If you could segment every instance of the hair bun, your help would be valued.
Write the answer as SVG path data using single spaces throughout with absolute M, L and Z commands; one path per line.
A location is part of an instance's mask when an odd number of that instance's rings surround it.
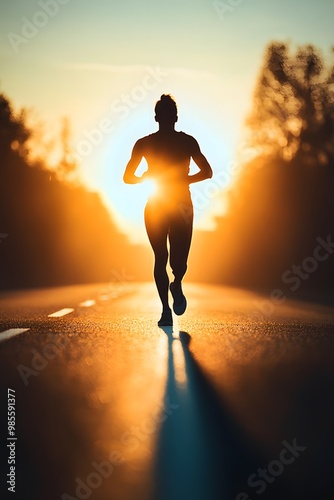
M 163 94 L 157 102 L 155 106 L 155 112 L 157 117 L 158 117 L 157 121 L 158 121 L 162 118 L 166 118 L 169 120 L 173 119 L 171 120 L 177 121 L 177 106 L 175 101 L 171 95 L 169 94 Z

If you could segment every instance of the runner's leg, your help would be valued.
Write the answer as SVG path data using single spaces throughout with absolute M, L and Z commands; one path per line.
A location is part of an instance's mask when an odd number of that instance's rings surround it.
M 187 262 L 191 243 L 193 226 L 193 207 L 191 201 L 190 201 L 185 204 L 182 204 L 182 209 L 178 210 L 179 207 L 176 208 L 171 219 L 169 235 L 170 249 L 170 263 L 175 279 L 174 283 L 177 287 L 181 282 L 187 270 Z
M 169 310 L 168 298 L 169 278 L 166 269 L 168 258 L 167 240 L 168 232 L 168 218 L 157 204 L 149 201 L 146 206 L 145 211 L 145 225 L 149 240 L 155 256 L 154 271 L 154 277 L 159 296 L 161 300 L 163 308 L 163 311 Z

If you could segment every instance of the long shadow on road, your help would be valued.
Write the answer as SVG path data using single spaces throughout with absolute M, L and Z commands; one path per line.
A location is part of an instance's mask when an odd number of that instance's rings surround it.
M 241 430 L 233 419 L 189 350 L 190 335 L 181 331 L 178 339 L 173 336 L 172 328 L 163 328 L 168 338 L 168 374 L 165 397 L 176 409 L 162 424 L 157 444 L 155 471 L 155 500 L 211 500 L 234 499 L 244 491 L 249 476 L 261 462 L 258 451 Z M 184 365 L 182 373 L 182 361 Z

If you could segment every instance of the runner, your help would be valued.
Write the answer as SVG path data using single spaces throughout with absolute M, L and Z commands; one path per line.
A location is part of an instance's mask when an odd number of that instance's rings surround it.
M 187 269 L 187 261 L 191 243 L 193 224 L 193 207 L 189 188 L 189 184 L 202 181 L 212 177 L 212 170 L 195 139 L 191 136 L 175 130 L 175 125 L 178 119 L 176 101 L 169 95 L 164 94 L 156 104 L 155 109 L 155 120 L 159 125 L 158 131 L 140 139 L 135 143 L 131 158 L 126 167 L 123 179 L 125 183 L 132 184 L 140 183 L 147 179 L 151 179 L 156 185 L 155 193 L 150 196 L 145 209 L 145 223 L 147 234 L 155 256 L 154 271 L 154 278 L 162 305 L 162 313 L 158 326 L 173 326 L 172 312 L 169 306 L 168 295 L 169 287 L 173 298 L 173 309 L 175 314 L 182 315 L 186 309 L 187 302 L 182 290 L 182 281 Z M 147 162 L 148 168 L 141 177 L 136 176 L 136 171 L 143 157 Z M 189 170 L 191 157 L 200 170 L 196 174 L 190 175 Z M 174 277 L 174 281 L 169 285 L 169 279 L 166 268 L 168 260 L 168 256 Z M 167 240 L 169 240 L 169 255 L 168 253 Z

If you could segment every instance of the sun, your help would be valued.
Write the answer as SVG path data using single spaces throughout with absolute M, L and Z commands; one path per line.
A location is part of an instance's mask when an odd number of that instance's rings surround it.
M 108 143 L 105 162 L 109 167 L 105 169 L 102 193 L 104 201 L 108 206 L 116 222 L 123 232 L 127 234 L 133 243 L 141 243 L 147 240 L 144 222 L 144 209 L 148 198 L 155 190 L 156 186 L 153 181 L 132 185 L 128 185 L 123 182 L 123 173 L 136 140 L 157 130 L 157 125 L 154 121 L 152 110 L 148 107 L 133 112 L 130 118 L 116 129 Z M 213 124 L 209 125 L 185 109 L 184 115 L 176 125 L 176 130 L 181 130 L 194 136 L 199 143 L 202 151 L 207 158 L 215 173 L 223 170 L 227 162 L 227 148 L 222 146 L 221 136 Z M 192 186 L 191 187 L 195 212 L 195 220 L 194 227 L 200 227 L 208 230 L 212 229 L 212 220 L 213 214 L 223 210 L 223 204 L 219 196 L 224 190 L 217 188 L 217 183 L 214 178 Z M 143 159 L 136 172 L 140 176 L 147 168 L 147 163 Z M 190 171 L 194 174 L 197 170 L 197 166 L 192 161 Z M 204 199 L 204 203 L 195 201 Z

